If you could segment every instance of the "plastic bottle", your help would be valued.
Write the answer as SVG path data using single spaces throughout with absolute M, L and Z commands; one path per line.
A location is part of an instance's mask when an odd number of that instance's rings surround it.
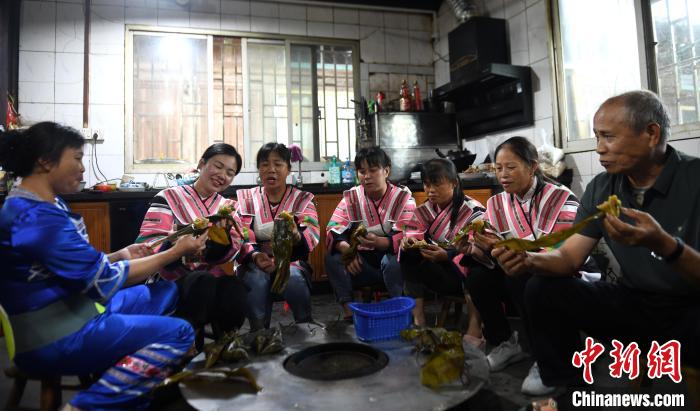
M 349 158 L 348 158 L 345 163 L 343 167 L 342 174 L 342 184 L 351 185 L 355 183 L 354 169 L 351 163 Z
M 337 159 L 334 155 L 331 160 L 331 164 L 329 166 L 329 184 L 333 185 L 337 185 L 341 184 L 341 178 L 340 165 L 337 160 Z

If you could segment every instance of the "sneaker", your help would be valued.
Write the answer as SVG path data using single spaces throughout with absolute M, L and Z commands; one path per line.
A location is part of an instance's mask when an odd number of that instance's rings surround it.
M 518 342 L 518 334 L 515 330 L 509 339 L 510 340 L 505 341 L 493 349 L 487 356 L 487 358 L 491 371 L 495 372 L 503 369 L 508 365 L 525 357 L 524 356 L 521 347 Z
M 521 393 L 532 396 L 542 396 L 547 395 L 553 393 L 557 388 L 552 386 L 547 386 L 542 382 L 539 369 L 537 362 L 535 362 L 530 369 L 528 375 L 524 380 L 521 387 Z

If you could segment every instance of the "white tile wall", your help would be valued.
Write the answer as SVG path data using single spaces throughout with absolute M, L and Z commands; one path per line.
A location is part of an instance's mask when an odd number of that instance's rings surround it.
M 251 20 L 250 16 L 240 15 L 221 15 L 221 27 L 223 30 L 244 31 L 251 31 Z
M 90 54 L 123 54 L 124 50 L 124 30 L 125 8 L 112 6 L 92 6 L 91 11 L 90 38 Z
M 507 21 L 507 26 L 511 56 L 511 64 L 518 65 L 529 65 L 530 61 L 528 42 L 528 35 L 526 13 L 522 12 L 514 16 Z
M 279 23 L 280 27 L 279 30 L 280 34 L 284 34 L 299 35 L 303 36 L 307 34 L 307 23 L 305 20 L 285 19 L 280 19 Z
M 91 9 L 90 64 L 90 127 L 103 129 L 106 142 L 97 146 L 100 163 L 108 177 L 118 177 L 123 171 L 124 97 L 124 25 L 129 24 L 283 34 L 359 40 L 361 64 L 361 92 L 366 95 L 384 91 L 388 98 L 395 98 L 401 80 L 418 81 L 426 94 L 436 81 L 432 41 L 433 21 L 431 15 L 338 7 L 328 7 L 321 4 L 305 5 L 267 1 L 229 0 L 196 0 L 183 5 L 174 0 L 93 0 Z M 82 126 L 83 40 L 84 25 L 83 0 L 42 1 L 21 0 L 20 41 L 21 59 L 19 106 L 25 123 L 54 119 L 78 128 Z M 444 18 L 454 27 L 453 16 L 448 13 Z M 106 171 L 108 161 L 117 164 L 113 170 Z
M 269 3 L 265 2 L 253 1 L 251 4 L 251 15 L 256 16 L 274 18 L 280 17 L 279 14 L 279 5 L 276 3 Z
M 280 4 L 280 18 L 287 19 L 306 20 L 306 7 L 301 5 L 287 4 Z
M 54 121 L 74 128 L 79 129 L 82 127 L 83 113 L 83 108 L 82 104 L 55 104 L 55 116 Z
M 211 13 L 204 13 L 190 12 L 190 27 L 194 28 L 216 30 L 220 29 L 220 15 Z
M 55 51 L 56 40 L 55 31 L 56 4 L 52 3 L 32 1 L 23 1 L 20 7 L 20 37 L 19 46 L 20 50 L 43 51 Z
M 257 33 L 280 33 L 280 20 L 275 18 L 270 17 L 266 17 L 250 16 L 250 31 L 253 31 Z
M 83 93 L 83 73 L 84 55 L 81 53 L 56 53 L 55 66 L 55 103 L 82 103 Z
M 333 20 L 335 23 L 352 24 L 359 24 L 359 11 L 355 9 L 345 8 L 334 8 L 333 11 Z
M 250 15 L 251 9 L 250 1 L 242 0 L 221 0 L 221 14 Z
M 75 52 L 82 53 L 84 46 L 84 10 L 82 4 L 76 4 L 56 3 L 56 37 L 55 50 L 58 52 Z
M 532 6 L 527 8 L 526 12 L 527 20 L 530 63 L 533 63 L 543 59 L 548 58 L 549 54 L 548 35 L 548 29 L 545 0 L 540 0 Z

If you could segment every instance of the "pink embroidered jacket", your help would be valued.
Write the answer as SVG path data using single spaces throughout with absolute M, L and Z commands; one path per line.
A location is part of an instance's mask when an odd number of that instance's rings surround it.
M 270 203 L 263 187 L 237 190 L 237 206 L 234 215 L 234 219 L 242 230 L 243 239 L 232 229 L 231 234 L 233 247 L 238 252 L 235 258 L 240 264 L 247 264 L 253 252 L 260 251 L 272 255 L 270 240 L 272 236 L 274 219 L 281 211 L 292 212 L 302 237 L 300 243 L 296 245 L 292 258 L 293 264 L 298 266 L 298 261 L 304 261 L 308 259 L 308 255 L 318 244 L 320 230 L 316 208 L 313 199 L 313 194 L 298 189 L 292 186 L 287 186 L 283 197 L 279 204 L 274 205 Z
M 181 226 L 192 223 L 196 218 L 206 217 L 216 213 L 220 207 L 227 205 L 235 207 L 235 201 L 216 193 L 202 200 L 191 185 L 184 185 L 165 189 L 158 193 L 153 199 L 142 223 L 139 235 L 136 242 L 144 242 L 149 244 L 169 234 L 177 225 Z M 230 248 L 223 256 L 215 261 L 189 261 L 183 265 L 172 265 L 167 268 L 161 269 L 160 273 L 161 277 L 170 280 L 176 279 L 190 271 L 207 270 L 216 275 L 221 275 L 225 272 L 216 266 L 233 258 L 235 250 Z M 161 245 L 155 251 L 160 249 Z
M 399 226 L 409 221 L 415 209 L 415 202 L 408 188 L 388 184 L 387 191 L 379 202 L 375 203 L 367 197 L 363 186 L 357 186 L 345 191 L 342 199 L 336 208 L 327 226 L 327 250 L 333 251 L 338 241 L 349 241 L 349 229 L 360 223 L 364 224 L 368 231 L 379 236 L 389 237 L 392 243 L 390 249 L 394 254 L 398 253 L 401 240 L 404 235 L 403 228 Z
M 504 238 L 517 238 L 533 240 L 547 234 L 565 229 L 572 226 L 580 203 L 575 196 L 568 188 L 538 180 L 535 184 L 535 188 L 526 194 L 524 199 L 518 200 L 515 195 L 502 192 L 491 197 L 487 203 L 486 218 Z
M 453 206 L 451 204 L 444 209 L 440 210 L 438 206 L 428 201 L 417 207 L 407 227 L 406 236 L 419 239 L 431 240 L 435 242 L 451 241 L 462 228 L 468 225 L 473 221 L 478 220 L 483 218 L 485 211 L 483 205 L 476 200 L 466 196 L 460 208 L 455 224 L 450 224 L 451 215 Z M 463 259 L 463 254 L 452 251 L 447 251 L 452 262 L 465 276 L 468 268 L 458 263 Z

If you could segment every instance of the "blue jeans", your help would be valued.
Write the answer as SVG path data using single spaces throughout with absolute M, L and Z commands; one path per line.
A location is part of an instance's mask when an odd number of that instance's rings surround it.
M 247 315 L 251 325 L 263 321 L 265 326 L 269 326 L 272 310 L 273 299 L 270 290 L 271 282 L 270 275 L 257 267 L 253 261 L 246 265 L 242 278 L 244 283 L 249 287 L 247 311 Z M 286 288 L 282 294 L 281 297 L 288 302 L 296 322 L 302 322 L 311 320 L 311 313 L 310 290 L 302 269 L 296 266 L 290 266 L 290 277 Z
M 342 304 L 352 301 L 353 297 L 352 295 L 353 289 L 376 284 L 384 283 L 391 297 L 397 297 L 402 295 L 403 287 L 403 280 L 400 266 L 395 255 L 391 254 L 386 254 L 382 257 L 379 269 L 373 266 L 362 257 L 362 253 L 359 254 L 363 261 L 362 270 L 358 275 L 352 275 L 347 272 L 340 258 L 340 253 L 327 253 L 325 259 L 325 266 L 328 277 L 333 288 L 338 302 Z

